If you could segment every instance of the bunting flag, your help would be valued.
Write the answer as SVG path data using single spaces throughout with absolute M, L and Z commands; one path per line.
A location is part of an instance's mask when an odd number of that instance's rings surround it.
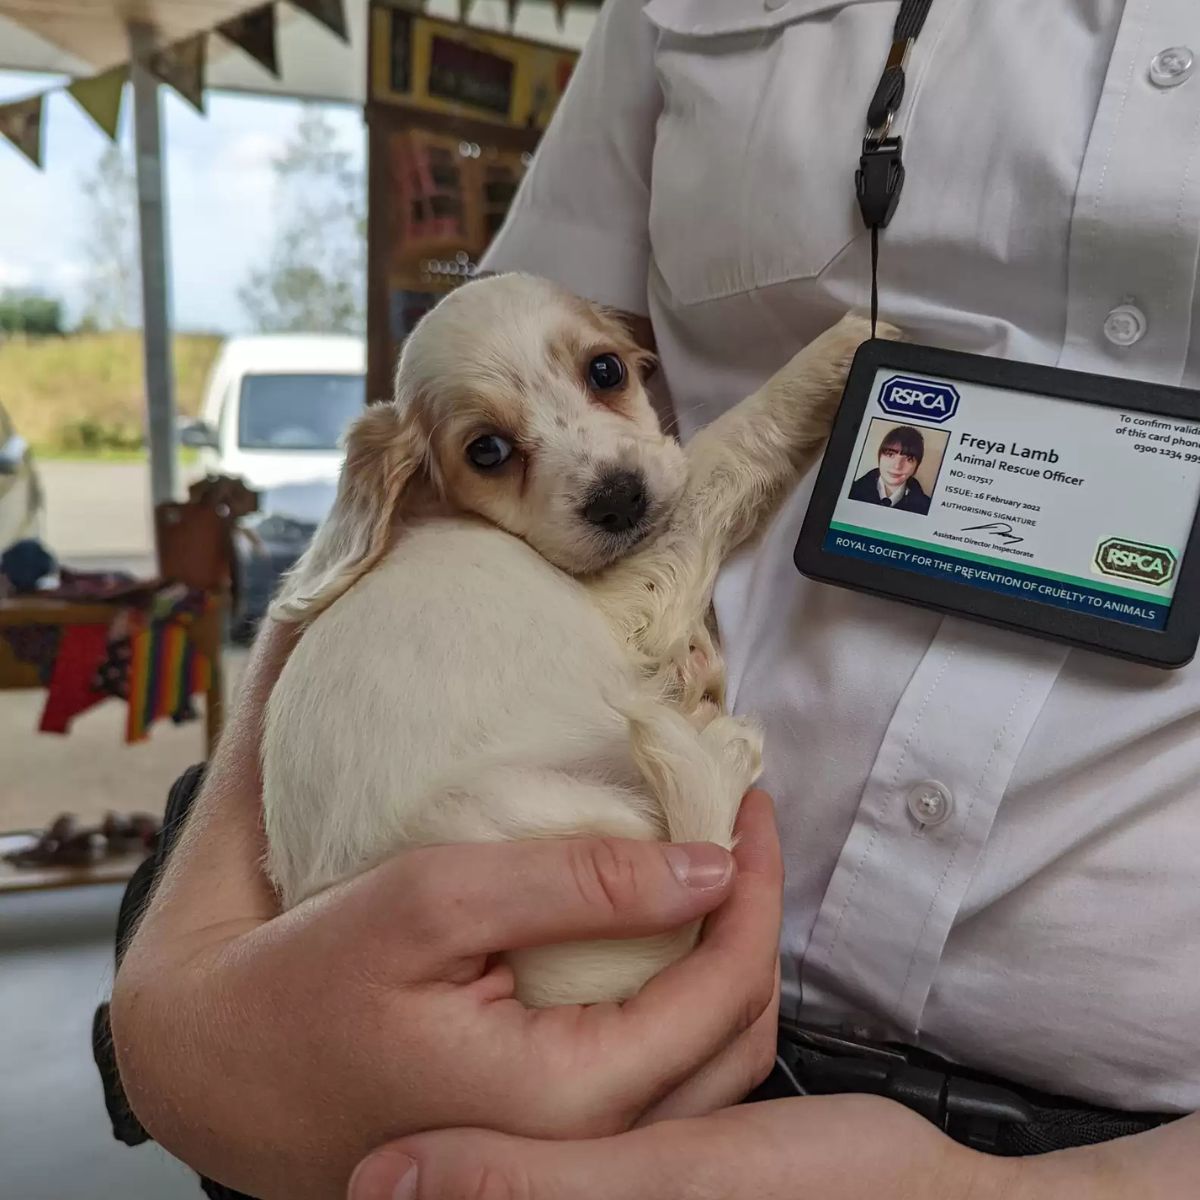
M 64 89 L 102 132 L 115 141 L 118 135 L 125 85 L 130 76 L 127 64 L 95 76 L 72 81 L 35 96 L 0 105 L 0 136 L 11 142 L 31 163 L 41 168 L 43 155 L 43 118 L 45 97 Z M 174 90 L 203 115 L 208 32 L 201 32 L 152 53 L 146 65 L 154 76 Z M 275 3 L 260 3 L 257 7 L 225 21 L 212 30 L 253 58 L 277 79 L 281 77 L 278 50 Z M 350 39 L 344 0 L 288 0 L 293 7 L 302 10 L 349 45 Z M 557 23 L 562 30 L 570 0 L 552 0 Z M 521 0 L 505 0 L 509 29 L 514 28 Z M 458 0 L 459 21 L 467 23 L 475 0 Z M 407 6 L 424 10 L 424 0 L 407 0 Z
M 241 49 L 276 78 L 281 78 L 277 57 L 276 20 L 273 4 L 267 4 L 260 8 L 251 10 L 216 27 L 216 32 Z
M 97 76 L 76 80 L 68 86 L 67 90 L 86 115 L 112 140 L 116 141 L 117 137 L 125 85 L 128 78 L 128 67 L 120 66 Z
M 293 6 L 303 10 L 347 43 L 350 42 L 343 0 L 290 0 Z
M 42 121 L 45 97 L 40 95 L 0 106 L 0 135 L 8 140 L 36 166 L 41 167 L 42 143 Z
M 203 106 L 207 34 L 201 33 L 160 50 L 150 58 L 148 65 L 153 74 L 176 91 L 203 115 Z

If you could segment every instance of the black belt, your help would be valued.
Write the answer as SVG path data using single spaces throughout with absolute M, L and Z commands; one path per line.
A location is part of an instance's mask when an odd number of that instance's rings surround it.
M 947 1062 L 927 1051 L 886 1043 L 868 1042 L 783 1020 L 780 1026 L 777 1061 L 771 1076 L 746 1100 L 752 1102 L 805 1095 L 870 1094 L 893 1099 L 925 1117 L 956 1141 L 980 1151 L 999 1156 L 1027 1156 L 1076 1146 L 1091 1145 L 1146 1131 L 1177 1119 L 1181 1114 L 1133 1113 L 1089 1105 L 1074 1099 L 1051 1095 Z

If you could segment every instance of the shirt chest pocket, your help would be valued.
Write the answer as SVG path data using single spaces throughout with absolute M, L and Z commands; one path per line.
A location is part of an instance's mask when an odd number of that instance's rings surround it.
M 861 147 L 866 110 L 886 57 L 898 6 L 895 0 L 653 0 L 644 11 L 658 33 L 656 62 L 664 103 L 656 132 L 649 223 L 654 264 L 674 299 L 687 305 L 819 275 L 863 230 L 854 196 L 853 177 Z

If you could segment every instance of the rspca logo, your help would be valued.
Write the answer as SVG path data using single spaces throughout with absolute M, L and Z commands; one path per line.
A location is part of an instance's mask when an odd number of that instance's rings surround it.
M 1175 574 L 1179 562 L 1172 551 L 1163 548 L 1116 538 L 1109 538 L 1099 543 L 1094 560 L 1096 570 L 1102 574 L 1160 586 L 1169 581 Z
M 941 424 L 955 416 L 960 399 L 957 389 L 950 384 L 936 383 L 911 377 L 897 376 L 888 379 L 884 385 L 879 398 L 880 407 L 889 414 L 910 419 L 917 419 Z

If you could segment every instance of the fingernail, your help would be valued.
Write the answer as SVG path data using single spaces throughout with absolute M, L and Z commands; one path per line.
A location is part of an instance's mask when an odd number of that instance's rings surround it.
M 664 846 L 663 853 L 673 873 L 684 886 L 699 890 L 711 889 L 723 886 L 730 878 L 733 868 L 733 857 L 721 847 L 713 843 L 694 843 L 690 844 L 673 844 Z
M 371 1156 L 361 1162 L 352 1176 L 348 1192 L 348 1200 L 415 1200 L 417 1184 L 417 1163 L 407 1155 L 394 1151 L 384 1151 Z

